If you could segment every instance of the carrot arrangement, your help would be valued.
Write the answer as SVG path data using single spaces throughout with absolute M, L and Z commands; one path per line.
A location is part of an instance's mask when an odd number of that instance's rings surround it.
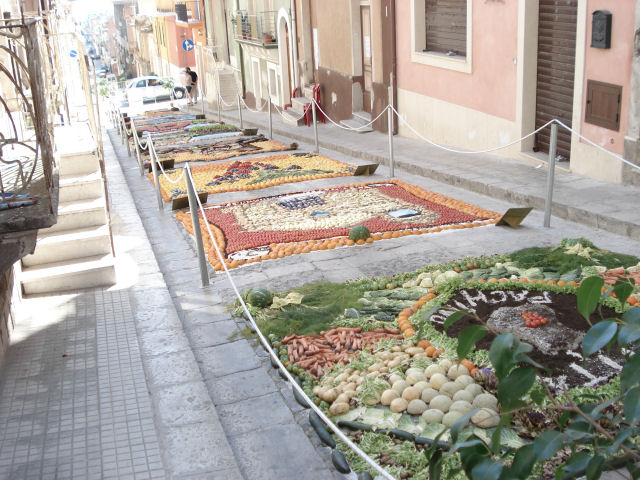
M 304 336 L 292 335 L 284 338 L 281 343 L 287 346 L 287 354 L 290 361 L 304 370 L 314 378 L 318 378 L 330 370 L 337 364 L 346 364 L 351 358 L 355 352 L 368 348 L 382 340 L 393 339 L 402 340 L 403 338 L 398 329 L 386 327 L 363 332 L 359 328 L 351 327 L 341 327 L 322 332 L 318 336 L 308 335 Z

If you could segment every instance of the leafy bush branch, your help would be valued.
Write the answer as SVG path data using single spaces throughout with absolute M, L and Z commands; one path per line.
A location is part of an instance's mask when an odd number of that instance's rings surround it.
M 638 355 L 640 335 L 640 307 L 627 309 L 625 302 L 633 290 L 633 282 L 627 279 L 619 280 L 612 288 L 605 290 L 603 278 L 589 277 L 584 280 L 577 291 L 578 310 L 590 327 L 582 341 L 581 347 L 584 360 L 607 348 L 626 360 L 620 376 L 620 392 L 606 400 L 597 395 L 582 394 L 580 403 L 573 399 L 565 386 L 563 394 L 555 395 L 543 379 L 545 368 L 528 356 L 534 347 L 521 341 L 511 333 L 499 334 L 474 313 L 459 311 L 450 315 L 444 325 L 445 330 L 467 314 L 473 315 L 479 324 L 464 329 L 458 337 L 457 354 L 460 359 L 468 357 L 477 342 L 490 332 L 496 335 L 489 350 L 489 358 L 497 379 L 497 396 L 502 407 L 499 424 L 492 433 L 490 443 L 476 435 L 464 436 L 460 435 L 477 409 L 468 413 L 451 427 L 448 453 L 437 442 L 425 452 L 428 458 L 432 480 L 440 478 L 443 455 L 459 453 L 464 471 L 468 478 L 481 480 L 507 480 L 528 478 L 543 465 L 554 467 L 555 479 L 585 477 L 589 480 L 599 478 L 604 470 L 625 467 L 631 479 L 640 478 L 640 454 L 638 449 L 640 441 L 640 356 Z M 542 412 L 551 419 L 552 427 L 542 432 L 532 441 L 517 449 L 502 445 L 500 441 L 502 428 L 510 425 L 515 416 L 523 412 Z M 621 318 L 604 318 L 600 306 L 604 298 L 613 298 L 620 304 Z M 594 324 L 589 318 L 597 310 L 601 320 Z

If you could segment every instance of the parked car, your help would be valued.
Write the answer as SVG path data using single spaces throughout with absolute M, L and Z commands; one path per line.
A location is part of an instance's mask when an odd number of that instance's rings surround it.
M 135 78 L 129 81 L 125 88 L 125 95 L 129 103 L 149 103 L 159 101 L 167 100 L 171 99 L 171 90 L 167 88 L 160 77 L 154 76 L 144 76 Z M 175 86 L 173 89 L 173 98 L 178 99 L 184 98 L 186 94 L 185 88 L 181 86 Z

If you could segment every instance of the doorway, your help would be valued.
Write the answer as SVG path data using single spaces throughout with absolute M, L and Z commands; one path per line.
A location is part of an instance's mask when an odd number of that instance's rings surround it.
M 278 25 L 278 49 L 280 68 L 280 75 L 282 84 L 281 89 L 281 101 L 280 105 L 283 106 L 291 103 L 292 85 L 293 85 L 292 70 L 291 66 L 292 64 L 291 41 L 289 23 L 288 18 L 283 14 L 279 14 Z
M 371 41 L 371 21 L 370 6 L 366 5 L 360 5 L 361 36 L 361 47 L 362 57 L 363 79 L 363 110 L 371 114 L 372 109 L 371 104 L 372 76 L 372 57 L 371 52 L 372 48 Z
M 539 0 L 538 52 L 537 63 L 536 110 L 535 129 L 539 128 L 555 117 L 571 128 L 572 122 L 577 20 L 578 0 Z M 568 160 L 570 156 L 571 142 L 571 133 L 562 127 L 558 129 L 557 154 Z M 550 146 L 550 128 L 545 128 L 536 135 L 534 150 L 548 153 Z

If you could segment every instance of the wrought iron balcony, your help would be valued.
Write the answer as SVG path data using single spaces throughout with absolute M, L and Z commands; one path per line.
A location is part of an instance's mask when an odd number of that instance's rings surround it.
M 243 41 L 266 46 L 277 46 L 276 30 L 277 16 L 277 11 L 250 12 L 246 11 L 236 11 L 232 17 L 232 21 L 235 39 L 239 41 Z
M 54 78 L 51 69 L 49 45 L 46 41 L 41 20 L 23 20 L 1 19 L 0 24 L 0 41 L 5 59 L 0 66 L 1 83 L 4 87 L 0 92 L 0 248 L 3 252 L 0 271 L 28 252 L 30 242 L 35 240 L 35 231 L 53 225 L 57 220 L 58 187 L 57 170 L 53 156 L 51 119 L 47 111 L 47 104 L 52 103 L 52 90 L 47 88 L 46 78 Z
M 203 22 L 204 12 L 200 0 L 178 0 L 173 3 L 166 3 L 168 2 L 157 3 L 157 11 L 165 13 L 175 13 L 178 22 L 191 23 L 198 23 Z

